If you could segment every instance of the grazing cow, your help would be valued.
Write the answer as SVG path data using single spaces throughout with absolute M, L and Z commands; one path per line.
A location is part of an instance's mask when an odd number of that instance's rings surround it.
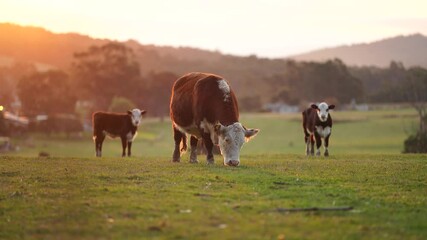
M 191 135 L 190 141 L 191 145 L 190 162 L 197 163 L 197 147 L 198 139 L 203 139 L 207 152 L 207 162 L 210 164 L 214 162 L 212 150 L 214 144 L 219 145 L 219 147 L 224 159 L 224 165 L 233 166 L 238 166 L 240 162 L 239 155 L 244 142 L 249 140 L 258 133 L 259 129 L 246 129 L 239 121 L 238 105 L 235 95 L 227 81 L 221 77 L 216 75 L 205 73 L 190 73 L 178 79 L 173 86 L 170 107 L 170 114 L 172 122 L 175 144 L 175 148 L 173 154 L 173 162 L 180 162 L 181 151 L 187 150 L 186 133 Z M 182 141 L 183 147 L 179 148 Z
M 322 143 L 320 138 L 324 138 L 324 147 L 325 149 L 324 156 L 329 156 L 328 148 L 329 142 L 329 138 L 331 134 L 332 124 L 332 119 L 328 111 L 335 108 L 335 105 L 329 105 L 323 102 L 318 105 L 312 103 L 311 107 L 302 112 L 303 120 L 303 127 L 305 136 L 306 150 L 306 155 L 314 155 L 314 141 L 315 139 L 317 149 L 316 156 L 320 156 L 320 147 Z M 311 144 L 311 150 L 309 149 Z
M 102 153 L 102 145 L 106 135 L 113 138 L 120 137 L 121 139 L 123 151 L 122 152 L 122 157 L 125 157 L 126 147 L 128 148 L 128 156 L 132 155 L 131 154 L 131 150 L 132 142 L 137 134 L 137 127 L 140 125 L 142 116 L 147 112 L 144 110 L 134 109 L 125 113 L 118 113 L 96 112 L 94 113 L 92 118 L 93 124 L 93 138 L 95 143 L 96 155 L 97 157 L 101 157 Z

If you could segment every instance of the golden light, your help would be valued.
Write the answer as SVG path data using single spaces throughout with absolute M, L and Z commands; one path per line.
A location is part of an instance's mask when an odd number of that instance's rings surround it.
M 4 109 L 4 108 L 1 104 L 0 106 L 0 111 L 3 111 Z

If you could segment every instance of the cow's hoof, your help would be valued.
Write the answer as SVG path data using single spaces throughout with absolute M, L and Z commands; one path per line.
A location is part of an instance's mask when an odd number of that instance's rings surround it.
M 199 163 L 197 159 L 190 159 L 189 163 L 195 164 Z
M 328 151 L 327 153 L 326 151 L 324 154 L 325 157 L 328 157 L 329 155 Z
M 172 159 L 172 162 L 178 162 L 176 163 L 180 162 L 180 158 L 176 159 Z
M 213 165 L 214 163 L 214 159 L 213 158 L 211 159 L 207 159 L 207 164 L 209 165 Z
M 319 150 L 317 153 L 316 151 L 316 156 L 320 156 L 321 155 Z

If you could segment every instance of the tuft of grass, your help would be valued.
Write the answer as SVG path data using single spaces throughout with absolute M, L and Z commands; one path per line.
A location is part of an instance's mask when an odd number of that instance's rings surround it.
M 60 157 L 41 158 L 10 156 L 0 156 L 0 239 L 34 238 L 43 239 L 220 239 L 425 239 L 427 235 L 427 155 L 375 154 L 336 154 L 329 158 L 307 158 L 301 155 L 289 154 L 242 155 L 242 165 L 236 168 L 223 166 L 220 157 L 216 156 L 216 165 L 206 165 L 205 160 L 198 164 L 173 163 L 166 157 L 122 158 L 82 158 Z M 277 208 L 333 207 L 352 206 L 353 211 L 280 213 Z

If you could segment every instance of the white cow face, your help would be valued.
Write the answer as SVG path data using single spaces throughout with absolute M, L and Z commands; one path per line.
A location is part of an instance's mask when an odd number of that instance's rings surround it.
M 318 118 L 319 116 L 320 121 L 324 122 L 327 121 L 330 109 L 334 109 L 335 107 L 335 105 L 329 105 L 328 107 L 328 104 L 324 102 L 323 102 L 318 105 L 314 104 L 311 105 L 312 108 L 317 110 Z
M 233 166 L 238 166 L 240 162 L 239 155 L 240 157 L 240 150 L 246 140 L 246 143 L 260 131 L 257 129 L 246 129 L 238 122 L 228 126 L 224 126 L 220 124 L 215 125 L 215 131 L 218 136 L 218 142 L 221 153 L 224 159 L 224 165 Z
M 131 118 L 132 124 L 136 127 L 140 125 L 142 116 L 143 115 L 147 112 L 145 110 L 135 109 L 131 110 L 130 110 L 127 112 L 128 114 Z

